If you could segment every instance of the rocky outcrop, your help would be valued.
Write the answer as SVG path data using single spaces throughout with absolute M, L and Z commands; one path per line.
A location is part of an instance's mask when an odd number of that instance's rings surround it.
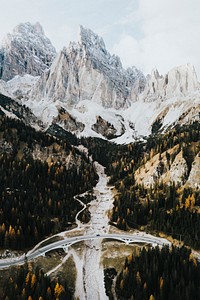
M 176 156 L 171 166 L 169 173 L 170 180 L 172 183 L 172 181 L 176 183 L 177 184 L 181 184 L 185 183 L 186 173 L 187 175 L 188 169 L 187 162 L 183 156 L 183 152 L 181 150 Z
M 19 75 L 29 74 L 35 76 L 41 75 L 47 68 L 49 68 L 56 54 L 56 50 L 52 45 L 50 41 L 45 35 L 41 26 L 38 22 L 34 25 L 28 23 L 23 23 L 15 27 L 12 34 L 8 34 L 4 39 L 2 43 L 2 47 L 0 50 L 0 79 L 7 81 L 13 78 L 14 76 Z
M 153 70 L 151 74 L 148 78 L 146 86 L 144 91 L 140 97 L 145 101 L 151 101 L 160 100 L 162 101 L 170 98 L 177 97 L 186 96 L 190 94 L 194 93 L 199 89 L 199 84 L 197 80 L 197 76 L 194 67 L 190 64 L 185 64 L 187 65 L 182 65 L 174 68 L 168 72 L 165 76 L 160 75 L 157 70 Z
M 92 130 L 94 130 L 96 132 L 109 139 L 115 138 L 116 136 L 117 131 L 112 124 L 105 120 L 100 116 L 99 115 L 96 119 L 96 123 L 92 125 Z
M 72 117 L 70 113 L 65 110 L 64 108 L 60 107 L 58 109 L 58 116 L 54 118 L 53 123 L 53 124 L 57 124 L 64 129 L 70 132 L 76 133 L 78 132 L 82 132 L 84 129 L 84 124 L 78 121 L 74 118 Z
M 107 108 L 111 107 L 116 109 L 128 107 L 131 101 L 136 100 L 139 93 L 144 89 L 145 81 L 145 77 L 140 71 L 135 68 L 131 68 L 127 70 L 123 69 L 119 57 L 109 54 L 106 49 L 103 40 L 97 35 L 90 30 L 80 26 L 80 41 L 77 43 L 71 43 L 69 48 L 64 48 L 57 56 L 49 71 L 45 72 L 37 83 L 30 96 L 32 100 L 37 99 L 46 99 L 50 101 L 62 101 L 65 105 L 70 106 L 76 105 L 79 101 L 86 100 L 93 101 Z
M 192 187 L 195 188 L 193 187 L 198 188 L 200 188 L 200 159 L 199 155 L 197 155 L 194 160 L 192 164 L 192 166 L 188 179 L 187 184 Z
M 158 181 L 169 184 L 170 182 L 174 182 L 176 184 L 185 184 L 187 179 L 188 168 L 187 163 L 183 156 L 183 152 L 182 150 L 178 152 L 178 145 L 173 148 L 168 150 L 168 151 L 161 154 L 157 154 L 154 156 L 135 172 L 135 179 L 138 184 L 143 184 L 147 187 L 150 187 L 150 185 L 154 185 L 156 181 Z M 173 162 L 169 163 L 167 159 L 167 155 L 171 156 L 175 156 Z

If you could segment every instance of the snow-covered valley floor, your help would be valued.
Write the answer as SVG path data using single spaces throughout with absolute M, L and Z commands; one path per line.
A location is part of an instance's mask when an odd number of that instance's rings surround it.
M 74 256 L 74 250 L 72 254 L 77 268 L 78 277 L 77 275 L 75 296 L 81 300 L 99 300 L 109 299 L 108 298 L 105 293 L 104 282 L 104 276 L 103 267 L 100 263 L 101 257 L 101 239 L 97 239 L 95 240 L 87 241 L 84 248 L 83 253 L 82 260 L 76 256 Z M 90 207 L 91 219 L 89 223 L 85 226 L 85 234 L 101 234 L 109 231 L 108 219 L 107 212 L 112 208 L 113 196 L 111 188 L 107 186 L 108 181 L 108 177 L 106 175 L 102 166 L 95 161 L 95 166 L 99 177 L 99 181 L 94 189 L 94 194 L 96 197 L 96 199 L 90 202 Z

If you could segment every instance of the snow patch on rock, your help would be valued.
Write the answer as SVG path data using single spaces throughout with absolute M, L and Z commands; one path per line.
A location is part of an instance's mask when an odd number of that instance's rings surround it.
M 50 41 L 45 35 L 40 23 L 32 24 L 28 22 L 26 23 L 22 23 L 15 27 L 12 34 L 8 34 L 2 41 L 2 46 L 0 50 L 0 78 L 6 81 L 11 79 L 17 75 L 22 75 L 29 74 L 35 76 L 41 75 L 47 68 L 49 68 L 56 54 L 56 51 Z

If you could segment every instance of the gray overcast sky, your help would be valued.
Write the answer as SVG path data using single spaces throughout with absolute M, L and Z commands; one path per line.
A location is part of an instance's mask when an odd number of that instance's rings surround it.
M 103 37 L 108 50 L 112 53 L 119 55 L 125 68 L 134 65 L 146 73 L 150 73 L 152 69 L 156 67 L 160 73 L 164 73 L 175 66 L 189 62 L 193 64 L 198 72 L 198 76 L 200 80 L 200 0 L 0 0 L 0 8 L 1 12 L 0 21 L 0 40 L 19 23 L 28 21 L 32 23 L 39 21 L 43 27 L 46 34 L 51 40 L 55 47 L 59 50 L 64 46 L 67 46 L 70 40 L 76 41 L 78 34 L 78 28 L 80 24 L 91 29 Z

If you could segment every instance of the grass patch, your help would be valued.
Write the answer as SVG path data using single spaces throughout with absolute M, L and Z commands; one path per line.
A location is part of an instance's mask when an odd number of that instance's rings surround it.
M 50 253 L 49 253 L 45 256 L 38 257 L 34 262 L 35 266 L 37 266 L 45 272 L 43 273 L 46 273 L 53 269 L 58 265 L 60 264 L 62 260 L 65 255 L 66 254 L 62 251 L 55 251 Z
M 51 275 L 51 277 L 59 277 L 65 279 L 67 283 L 67 285 L 74 293 L 75 289 L 75 284 L 77 275 L 77 271 L 72 256 L 70 256 L 67 260 L 56 272 Z
M 104 269 L 113 268 L 118 272 L 120 272 L 123 266 L 124 266 L 125 258 L 133 253 L 134 255 L 138 255 L 139 253 L 140 246 L 136 245 L 128 245 L 116 242 L 107 242 L 103 244 L 102 249 L 102 253 L 101 262 L 103 265 Z

